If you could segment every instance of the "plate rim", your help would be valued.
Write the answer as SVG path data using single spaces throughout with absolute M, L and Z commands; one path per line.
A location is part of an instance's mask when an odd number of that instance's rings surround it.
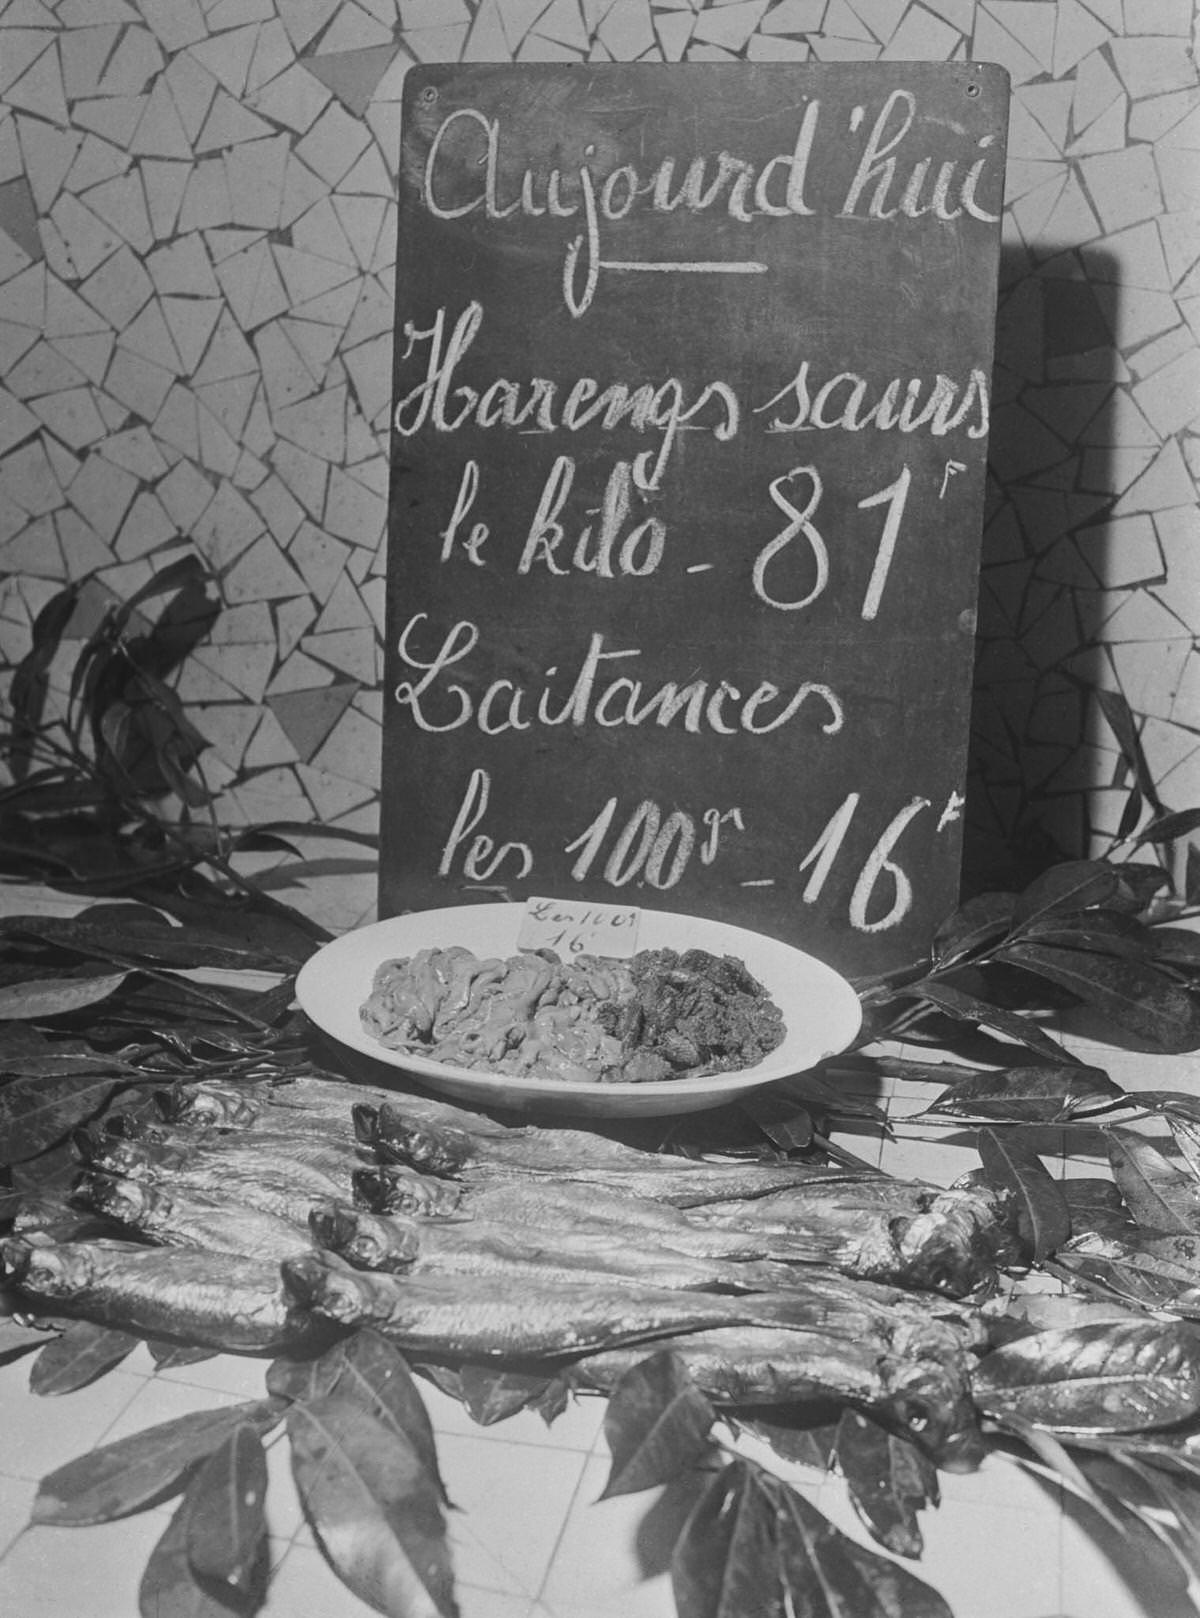
M 799 1066 L 788 1065 L 763 1073 L 770 1057 L 755 1066 L 721 1073 L 652 1082 L 617 1081 L 596 1086 L 469 1069 L 388 1048 L 355 1027 L 352 1039 L 314 1014 L 311 1005 L 311 987 L 321 960 L 355 951 L 364 936 L 383 932 L 406 923 L 427 921 L 436 926 L 438 917 L 461 917 L 467 913 L 524 915 L 525 901 L 482 901 L 473 903 L 402 912 L 348 930 L 323 945 L 303 963 L 295 978 L 295 996 L 305 1014 L 328 1036 L 362 1054 L 427 1082 L 447 1081 L 475 1086 L 493 1095 L 497 1084 L 523 1099 L 544 1096 L 547 1102 L 567 1095 L 610 1097 L 614 1102 L 670 1094 L 682 1096 L 709 1093 L 717 1086 L 731 1093 L 773 1083 L 807 1070 L 825 1057 L 845 1049 L 862 1027 L 862 1001 L 848 979 L 828 963 L 801 947 L 734 922 L 688 913 L 641 906 L 642 914 L 668 922 L 703 923 L 768 944 L 793 955 L 829 978 L 830 986 L 847 991 L 847 1009 L 857 1008 L 845 1043 L 816 1053 Z

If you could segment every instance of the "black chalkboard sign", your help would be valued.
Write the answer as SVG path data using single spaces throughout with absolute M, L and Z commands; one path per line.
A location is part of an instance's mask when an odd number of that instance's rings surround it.
M 429 65 L 407 76 L 401 142 L 382 780 L 381 915 L 479 899 L 551 894 L 677 910 L 737 922 L 812 949 L 845 971 L 870 972 L 918 958 L 956 897 L 1003 181 L 1008 80 L 989 64 Z

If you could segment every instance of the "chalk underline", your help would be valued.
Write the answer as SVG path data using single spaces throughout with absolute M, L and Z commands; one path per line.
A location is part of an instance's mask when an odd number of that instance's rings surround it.
M 766 272 L 768 264 L 758 261 L 600 261 L 597 267 L 604 270 L 697 273 L 757 274 Z

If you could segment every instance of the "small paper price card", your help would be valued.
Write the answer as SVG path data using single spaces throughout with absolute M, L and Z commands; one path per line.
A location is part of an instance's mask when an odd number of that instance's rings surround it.
M 608 905 L 592 902 L 529 897 L 517 939 L 519 950 L 551 949 L 563 958 L 585 954 L 622 958 L 632 957 L 636 953 L 640 910 L 636 907 Z

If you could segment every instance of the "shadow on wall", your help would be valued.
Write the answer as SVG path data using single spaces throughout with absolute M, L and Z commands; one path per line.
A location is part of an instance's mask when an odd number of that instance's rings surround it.
M 1019 886 L 1056 860 L 1087 856 L 1093 849 L 1095 792 L 1114 783 L 1099 776 L 1109 765 L 1092 747 L 1097 721 L 1093 691 L 1115 681 L 1103 644 L 1103 627 L 1114 606 L 1112 593 L 1137 583 L 1106 519 L 1119 496 L 1117 446 L 1124 426 L 1118 389 L 1123 364 L 1114 342 L 1120 290 L 1113 255 L 1066 247 L 1034 268 L 1025 252 L 1006 249 L 1002 254 L 989 459 L 989 492 L 983 537 L 964 852 L 964 893 Z

